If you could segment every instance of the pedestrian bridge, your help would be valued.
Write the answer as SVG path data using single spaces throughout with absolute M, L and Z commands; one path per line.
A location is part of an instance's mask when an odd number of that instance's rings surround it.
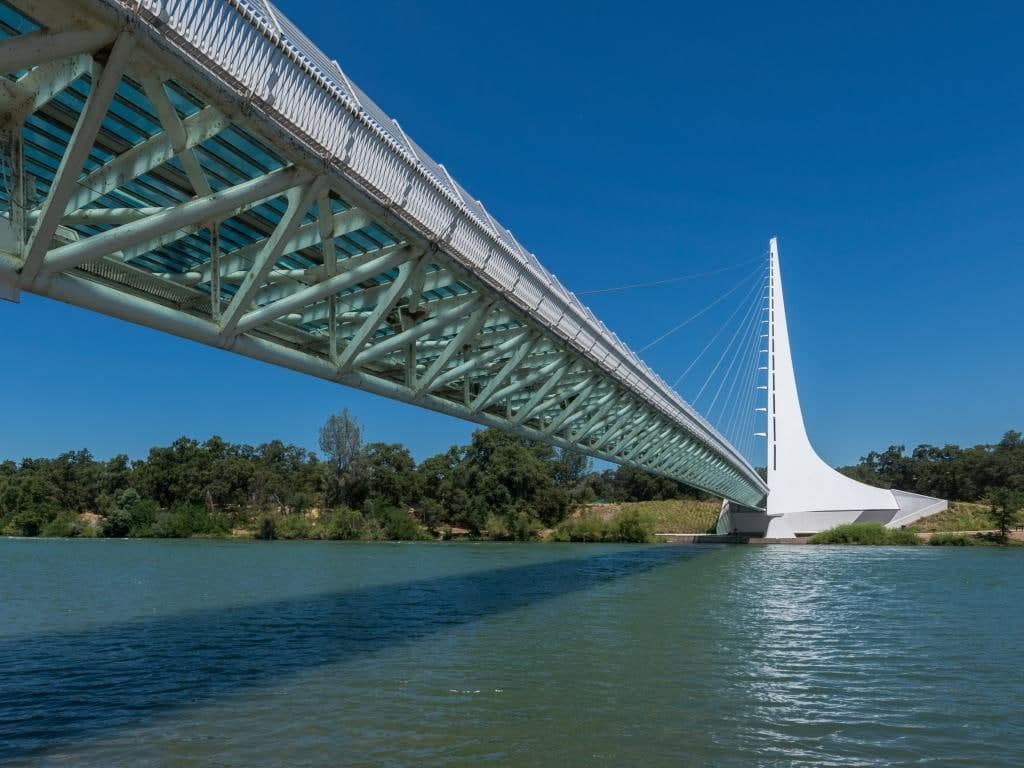
M 0 278 L 0 296 L 16 302 L 22 291 L 35 293 L 301 372 L 670 477 L 750 507 L 763 507 L 767 486 L 740 452 L 627 347 L 437 163 L 273 6 L 260 0 L 9 0 L 0 13 Z

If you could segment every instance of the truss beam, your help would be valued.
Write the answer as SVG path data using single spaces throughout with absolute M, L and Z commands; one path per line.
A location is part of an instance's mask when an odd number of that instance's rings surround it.
M 0 51 L 0 99 L 5 117 L 0 133 L 9 188 L 8 235 L 0 237 L 0 278 L 5 296 L 27 290 L 272 363 L 599 457 L 656 471 L 747 504 L 759 504 L 766 488 L 746 461 L 609 331 L 444 171 L 441 175 L 398 129 L 388 136 L 345 96 L 351 85 L 331 83 L 342 74 L 311 69 L 314 56 L 281 25 L 269 39 L 259 20 L 240 15 L 233 2 L 216 14 L 154 14 L 153 4 L 124 0 L 62 0 L 60 13 L 43 0 L 9 0 L 45 29 L 6 37 Z M 60 129 L 40 137 L 37 116 Z M 48 192 L 40 205 L 33 196 L 36 181 Z

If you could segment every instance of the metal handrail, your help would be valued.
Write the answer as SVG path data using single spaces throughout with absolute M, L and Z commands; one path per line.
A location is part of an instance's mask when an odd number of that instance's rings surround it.
M 505 230 L 507 237 L 496 235 L 493 216 L 457 184 L 447 184 L 442 167 L 394 126 L 394 121 L 346 76 L 339 65 L 318 48 L 266 0 L 217 0 L 200 4 L 186 0 L 97 0 L 130 16 L 136 12 L 150 23 L 158 20 L 162 37 L 172 33 L 200 65 L 209 68 L 215 76 L 236 84 L 274 120 L 311 144 L 316 154 L 344 167 L 347 174 L 363 181 L 387 203 L 433 238 L 451 257 L 479 273 L 495 250 L 516 266 L 516 276 L 498 270 L 481 276 L 525 312 L 534 312 L 525 294 L 538 295 L 557 309 L 558 320 L 547 326 L 569 345 L 665 415 L 688 428 L 738 468 L 752 486 L 763 491 L 767 488 L 745 458 L 716 430 L 608 329 L 575 295 L 568 291 Z M 442 243 L 440 235 L 454 219 L 461 224 Z M 402 207 L 393 202 L 407 185 L 413 187 Z M 586 346 L 578 341 L 581 327 L 596 341 Z M 345 140 L 365 139 L 356 152 L 345 148 Z M 232 39 L 232 50 L 225 50 L 222 40 Z M 419 184 L 410 183 L 410 168 Z

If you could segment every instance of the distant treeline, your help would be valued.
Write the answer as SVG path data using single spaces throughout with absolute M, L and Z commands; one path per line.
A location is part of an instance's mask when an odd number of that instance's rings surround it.
M 322 455 L 275 440 L 258 446 L 230 443 L 216 436 L 202 442 L 183 436 L 168 446 L 152 448 L 146 458 L 133 461 L 123 454 L 106 461 L 96 460 L 87 449 L 53 457 L 0 463 L 0 533 L 9 535 L 178 537 L 253 532 L 261 538 L 410 539 L 447 535 L 455 528 L 496 538 L 528 539 L 564 520 L 574 506 L 600 499 L 614 502 L 693 497 L 702 495 L 676 482 L 628 467 L 592 473 L 588 457 L 490 429 L 476 431 L 469 442 L 417 464 L 402 444 L 362 443 L 360 425 L 347 411 L 331 417 L 318 435 Z
M 847 475 L 863 482 L 882 487 L 898 489 L 951 500 L 968 501 L 990 500 L 994 493 L 1004 491 L 1024 493 L 1024 442 L 1021 432 L 1009 430 L 998 443 L 966 447 L 950 444 L 940 447 L 925 444 L 917 446 L 908 456 L 904 445 L 891 446 L 884 452 L 871 452 L 856 465 L 840 469 Z

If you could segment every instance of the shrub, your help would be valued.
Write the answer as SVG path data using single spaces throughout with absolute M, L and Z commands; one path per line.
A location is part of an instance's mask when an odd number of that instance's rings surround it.
M 153 537 L 160 538 L 184 538 L 189 536 L 191 531 L 187 524 L 187 520 L 182 519 L 180 515 L 176 513 L 167 511 L 163 511 L 157 513 L 153 522 L 150 528 L 150 533 Z
M 604 521 L 595 517 L 579 517 L 566 520 L 556 528 L 553 538 L 558 541 L 589 542 L 599 542 L 605 540 L 607 527 Z
M 68 512 L 61 514 L 46 524 L 42 530 L 41 535 L 47 537 L 76 537 L 82 535 L 82 525 L 77 514 Z
M 99 523 L 98 532 L 101 536 L 121 538 L 131 536 L 154 536 L 153 527 L 156 520 L 158 507 L 156 502 L 151 499 L 143 499 L 134 489 L 129 487 L 116 494 L 112 504 L 106 510 L 104 519 Z
M 928 543 L 934 546 L 973 546 L 979 543 L 976 540 L 964 534 L 950 533 L 938 533 L 931 536 Z
M 264 515 L 260 520 L 255 535 L 255 539 L 266 540 L 272 540 L 277 538 L 276 530 L 276 526 L 274 518 L 268 515 Z
M 14 516 L 7 530 L 14 535 L 29 537 L 39 536 L 50 519 L 56 516 L 56 513 L 50 514 L 43 510 L 37 509 L 28 509 L 20 512 Z
M 427 498 L 420 500 L 416 505 L 416 514 L 422 524 L 433 534 L 437 534 L 440 529 L 443 539 L 443 528 L 446 527 L 450 530 L 450 526 L 445 526 L 444 521 L 445 515 L 445 511 L 439 502 L 433 499 Z
M 220 536 L 228 534 L 231 529 L 231 523 L 228 517 L 222 513 L 209 513 L 204 506 L 185 503 L 176 503 L 168 511 L 155 513 L 151 523 L 144 523 L 140 517 L 136 516 L 136 521 L 131 530 L 132 536 L 151 536 L 161 538 L 187 538 L 193 535 L 207 535 Z M 150 502 L 142 501 L 143 505 Z
M 886 529 L 888 536 L 886 543 L 890 545 L 907 546 L 914 546 L 922 543 L 915 531 L 907 529 Z
M 887 529 L 881 522 L 865 522 L 844 524 L 819 533 L 809 539 L 810 544 L 844 544 L 867 545 L 915 545 L 921 542 L 913 531 Z
M 504 517 L 490 513 L 487 518 L 485 524 L 485 528 L 488 538 L 495 540 L 509 540 L 511 537 L 507 521 Z
M 643 518 L 637 510 L 628 510 L 619 513 L 612 520 L 612 533 L 616 541 L 632 543 L 648 543 L 654 540 L 653 527 L 649 521 Z
M 528 513 L 522 511 L 515 514 L 511 522 L 510 528 L 510 532 L 513 539 L 519 541 L 531 541 L 536 540 L 540 537 L 541 523 L 534 518 Z
M 128 536 L 132 526 L 132 516 L 129 510 L 116 507 L 108 511 L 107 516 L 99 523 L 99 534 L 105 537 L 123 538 Z
M 275 522 L 275 538 L 290 540 L 309 538 L 311 531 L 311 526 L 308 520 L 304 515 L 298 514 L 280 516 Z
M 395 507 L 389 507 L 376 513 L 383 527 L 385 537 L 389 540 L 407 540 L 412 541 L 425 539 L 425 535 L 415 518 L 406 510 Z
M 617 514 L 606 521 L 594 516 L 582 516 L 566 520 L 555 529 L 553 539 L 557 541 L 647 543 L 654 540 L 652 522 L 635 510 L 628 510 Z
M 330 513 L 325 522 L 323 531 L 326 538 L 334 540 L 355 540 L 363 538 L 365 532 L 366 520 L 361 512 L 346 507 L 341 508 Z

